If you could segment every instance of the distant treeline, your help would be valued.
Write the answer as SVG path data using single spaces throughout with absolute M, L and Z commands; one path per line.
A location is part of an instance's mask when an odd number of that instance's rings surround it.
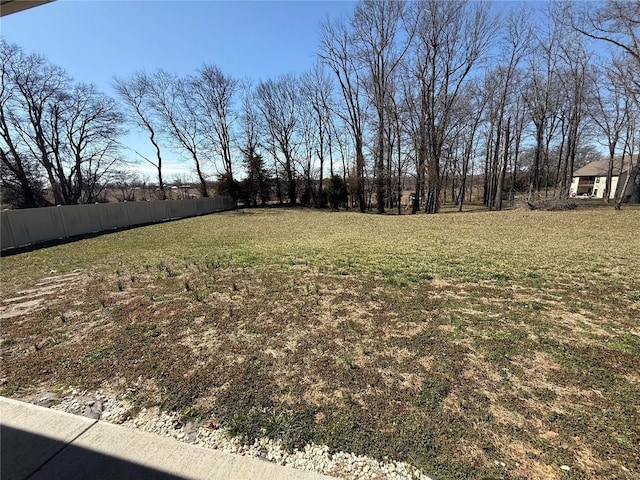
M 159 200 L 167 198 L 168 184 L 196 183 L 201 197 L 222 193 L 253 205 L 277 202 L 325 207 L 347 204 L 362 211 L 400 208 L 409 178 L 414 195 L 413 211 L 438 212 L 442 201 L 456 202 L 460 209 L 468 198 L 469 178 L 481 178 L 482 201 L 488 208 L 501 210 L 503 199 L 524 192 L 530 202 L 541 196 L 567 199 L 574 170 L 594 159 L 621 157 L 640 190 L 637 155 L 640 142 L 640 13 L 636 2 L 615 0 L 599 2 L 550 2 L 542 10 L 525 2 L 504 12 L 491 2 L 421 0 L 417 1 L 360 1 L 348 17 L 322 23 L 317 65 L 308 72 L 256 82 L 235 79 L 209 63 L 188 74 L 140 71 L 128 77 L 114 77 L 115 99 L 70 78 L 64 69 L 16 45 L 1 41 L 0 140 L 2 203 L 20 207 L 90 203 L 104 197 L 106 187 L 126 189 L 143 181 L 135 163 L 152 165 Z M 121 140 L 129 127 L 147 135 L 153 156 L 137 152 L 138 159 L 124 158 Z M 165 167 L 168 154 L 181 157 L 192 172 L 191 178 L 166 179 Z

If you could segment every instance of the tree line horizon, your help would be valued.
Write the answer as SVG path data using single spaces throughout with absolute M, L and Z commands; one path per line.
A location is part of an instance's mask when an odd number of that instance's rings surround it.
M 609 161 L 604 202 L 608 203 L 616 156 L 630 173 L 625 181 L 636 183 L 632 200 L 640 202 L 640 9 L 637 1 L 550 2 L 543 19 L 523 3 L 502 13 L 492 3 L 430 0 L 413 1 L 361 0 L 348 17 L 326 20 L 321 24 L 317 63 L 311 70 L 257 82 L 228 75 L 215 65 L 205 63 L 193 73 L 179 75 L 161 69 L 113 78 L 116 99 L 98 91 L 94 85 L 74 81 L 62 68 L 1 38 L 0 141 L 2 203 L 16 208 L 93 203 L 103 198 L 106 187 L 140 180 L 132 167 L 146 162 L 153 168 L 159 199 L 167 199 L 166 153 L 178 154 L 191 171 L 201 195 L 228 194 L 252 206 L 273 202 L 321 207 L 346 204 L 364 213 L 374 207 L 379 214 L 400 207 L 407 183 L 413 187 L 412 212 L 437 213 L 448 194 L 460 211 L 468 199 L 469 177 L 481 178 L 483 205 L 492 210 L 502 210 L 503 200 L 521 192 L 532 203 L 548 198 L 567 201 L 574 170 L 588 161 L 602 158 L 598 148 L 604 148 Z M 137 153 L 137 161 L 125 160 L 120 139 L 131 128 L 146 136 L 154 155 Z M 619 209 L 622 197 L 613 201 Z

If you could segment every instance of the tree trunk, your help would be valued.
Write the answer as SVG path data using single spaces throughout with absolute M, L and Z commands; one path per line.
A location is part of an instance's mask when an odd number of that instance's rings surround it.
M 507 166 L 508 162 L 508 158 L 510 137 L 510 130 L 511 118 L 508 118 L 504 139 L 504 150 L 502 162 L 497 185 L 495 203 L 497 207 L 497 210 L 502 210 L 502 197 Z
M 427 169 L 428 177 L 428 186 L 426 198 L 425 213 L 431 214 L 435 214 L 439 212 L 440 201 L 439 196 L 440 196 L 441 182 L 439 163 L 439 158 L 434 155 L 429 160 L 429 165 Z
M 611 185 L 613 173 L 613 167 L 615 151 L 615 145 L 610 146 L 610 153 L 608 165 L 607 170 L 606 180 L 604 194 L 604 203 L 608 205 L 611 189 Z
M 200 184 L 200 189 L 199 187 L 200 192 L 204 198 L 210 197 L 207 189 L 206 180 L 200 166 L 200 163 L 197 157 L 193 154 L 193 159 L 195 164 L 196 170 Z
M 424 120 L 421 120 L 419 131 L 416 168 L 416 185 L 412 208 L 412 214 L 416 214 L 420 207 L 420 201 L 423 197 L 423 189 L 425 164 L 427 155 L 426 134 L 426 127 L 424 124 Z
M 377 213 L 381 214 L 385 213 L 385 204 L 384 206 L 385 198 L 385 168 L 384 155 L 385 151 L 384 144 L 384 119 L 382 113 L 378 117 L 377 148 L 375 171 L 376 183 Z
M 530 175 L 530 182 L 528 199 L 530 202 L 534 194 L 538 194 L 540 190 L 540 159 L 542 154 L 543 132 L 543 126 L 540 124 L 536 124 L 536 144 L 534 152 L 533 166 L 533 170 Z
M 356 135 L 355 139 L 356 159 L 355 171 L 356 189 L 356 193 L 359 209 L 361 213 L 365 213 L 365 199 L 364 176 L 364 165 L 363 142 L 361 135 Z

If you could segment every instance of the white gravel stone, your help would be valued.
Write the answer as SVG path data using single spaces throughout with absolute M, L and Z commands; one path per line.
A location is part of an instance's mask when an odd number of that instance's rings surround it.
M 162 412 L 157 408 L 142 408 L 134 418 L 128 417 L 134 406 L 124 398 L 112 395 L 105 391 L 91 392 L 81 392 L 73 390 L 70 395 L 56 399 L 50 408 L 77 414 L 81 414 L 85 411 L 100 415 L 101 420 L 119 424 L 206 447 L 237 454 L 259 458 L 294 468 L 322 473 L 346 480 L 367 479 L 382 480 L 386 479 L 403 480 L 433 480 L 428 476 L 412 466 L 402 462 L 395 462 L 386 458 L 382 462 L 366 457 L 361 457 L 349 452 L 337 452 L 330 455 L 328 446 L 309 444 L 303 448 L 288 452 L 282 447 L 281 442 L 265 438 L 258 439 L 251 445 L 243 445 L 239 438 L 231 438 L 223 428 L 211 429 L 206 427 L 207 422 L 200 426 L 192 423 L 181 424 L 179 414 Z M 568 466 L 562 465 L 563 470 Z

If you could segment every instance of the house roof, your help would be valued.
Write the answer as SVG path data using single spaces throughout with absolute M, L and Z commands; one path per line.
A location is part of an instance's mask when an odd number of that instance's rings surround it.
M 606 176 L 608 168 L 609 160 L 594 161 L 575 171 L 573 175 L 575 177 L 585 177 Z M 629 164 L 628 158 L 625 158 L 624 164 L 621 172 L 621 165 L 622 161 L 620 157 L 616 157 L 613 161 L 613 175 L 616 176 L 627 171 Z
M 0 16 L 3 16 L 19 12 L 23 10 L 54 1 L 55 0 L 1 0 L 0 5 Z

